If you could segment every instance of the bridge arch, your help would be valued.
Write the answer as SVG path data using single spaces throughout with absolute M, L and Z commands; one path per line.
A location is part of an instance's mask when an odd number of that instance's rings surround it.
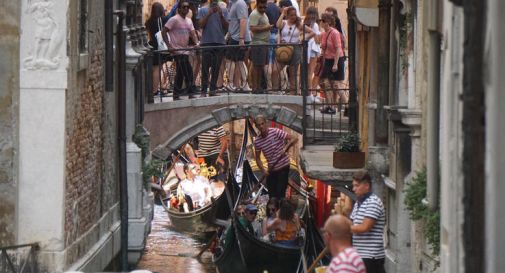
M 271 120 L 302 133 L 302 122 L 303 108 L 302 98 L 298 96 L 274 95 L 235 95 L 231 96 L 214 97 L 148 105 L 145 112 L 144 125 L 151 134 L 151 148 L 154 157 L 162 159 L 168 158 L 170 154 L 191 138 L 214 127 L 233 121 L 256 116 L 260 114 Z

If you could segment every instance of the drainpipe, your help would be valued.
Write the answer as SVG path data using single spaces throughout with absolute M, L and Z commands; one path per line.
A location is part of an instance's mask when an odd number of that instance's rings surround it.
M 389 105 L 389 66 L 390 42 L 391 0 L 379 0 L 379 39 L 380 39 L 378 47 L 378 82 L 377 103 L 377 107 L 375 117 L 375 144 L 388 144 L 388 126 L 387 113 L 385 108 L 383 107 Z
M 427 199 L 429 208 L 433 210 L 439 209 L 439 146 L 440 94 L 440 61 L 441 35 L 439 31 L 439 15 L 441 10 L 438 5 L 440 4 L 438 0 L 430 0 L 429 14 L 435 15 L 430 17 L 428 29 L 429 33 L 429 61 L 428 78 L 427 111 Z
M 116 28 L 116 51 L 117 73 L 117 134 L 119 161 L 118 172 L 120 195 L 120 210 L 121 228 L 120 232 L 121 242 L 121 252 L 120 256 L 121 264 L 121 270 L 125 272 L 128 271 L 128 197 L 126 159 L 126 138 L 125 134 L 126 124 L 126 98 L 125 94 L 126 76 L 125 50 L 126 36 L 123 27 L 125 12 L 121 10 L 118 10 L 113 13 L 118 16 L 118 20 Z
M 349 88 L 349 128 L 353 131 L 358 131 L 359 108 L 359 104 L 357 101 L 357 95 L 358 91 L 356 88 L 356 61 L 355 57 L 356 43 L 356 27 L 355 18 L 353 10 L 353 5 L 352 1 L 349 1 L 347 10 L 348 26 L 348 54 Z

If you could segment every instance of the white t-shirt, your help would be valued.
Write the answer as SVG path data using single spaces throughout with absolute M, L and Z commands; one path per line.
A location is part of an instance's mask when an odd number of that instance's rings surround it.
M 204 178 L 200 176 L 196 176 L 193 181 L 192 181 L 188 179 L 187 178 L 181 181 L 180 185 L 184 194 L 189 195 L 194 203 L 196 203 L 200 206 L 204 206 L 206 197 L 206 188 L 208 192 L 209 190 L 210 192 L 210 187 L 208 183 L 205 182 Z

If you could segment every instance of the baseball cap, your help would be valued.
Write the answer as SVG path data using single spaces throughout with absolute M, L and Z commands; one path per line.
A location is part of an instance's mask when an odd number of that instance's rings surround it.
M 245 210 L 253 212 L 251 211 L 258 211 L 258 208 L 253 204 L 248 204 L 245 206 Z

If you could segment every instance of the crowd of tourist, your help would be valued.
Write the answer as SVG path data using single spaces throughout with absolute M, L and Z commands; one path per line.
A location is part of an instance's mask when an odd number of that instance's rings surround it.
M 145 23 L 149 38 L 149 42 L 156 54 L 153 63 L 153 93 L 162 95 L 172 88 L 174 101 L 186 94 L 189 98 L 218 95 L 220 91 L 237 92 L 245 91 L 259 94 L 271 91 L 288 93 L 293 95 L 300 94 L 300 77 L 301 65 L 307 66 L 307 78 L 308 88 L 314 91 L 313 95 L 317 96 L 319 89 L 327 90 L 326 97 L 330 103 L 347 102 L 347 94 L 344 90 L 345 60 L 345 36 L 336 10 L 330 7 L 325 10 L 320 20 L 318 8 L 308 7 L 302 15 L 296 0 L 257 0 L 252 2 L 248 0 L 179 0 L 167 13 L 162 4 L 156 2 L 152 5 L 150 16 Z M 307 56 L 302 58 L 302 41 L 307 41 Z M 167 45 L 168 50 L 161 52 L 157 51 L 161 41 Z M 320 109 L 324 113 L 335 113 L 335 107 Z M 174 84 L 171 88 L 166 87 L 172 83 L 171 76 Z

